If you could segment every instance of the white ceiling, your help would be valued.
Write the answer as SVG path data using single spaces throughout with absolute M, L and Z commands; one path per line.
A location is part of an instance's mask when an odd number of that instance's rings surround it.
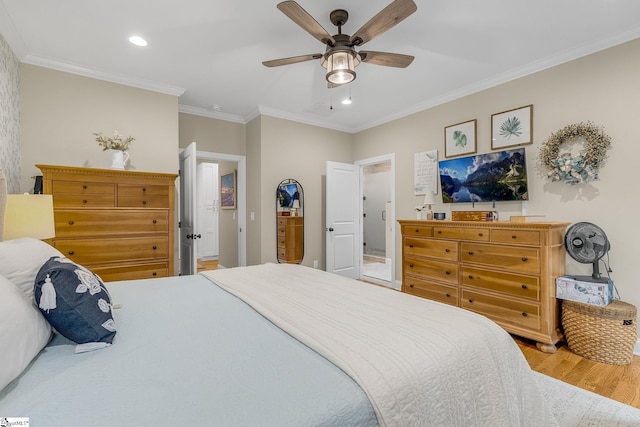
M 415 55 L 415 61 L 405 70 L 363 63 L 357 69 L 357 78 L 351 85 L 329 90 L 319 60 L 273 68 L 263 67 L 261 61 L 299 55 L 324 52 L 324 46 L 276 9 L 277 0 L 109 0 L 0 0 L 0 31 L 18 57 L 23 62 L 178 95 L 181 111 L 245 123 L 260 113 L 351 132 L 356 132 L 605 48 L 640 37 L 640 0 L 416 0 L 418 11 L 384 34 L 364 45 L 363 49 Z M 330 34 L 337 33 L 328 18 L 330 11 L 340 8 L 347 9 L 351 17 L 343 29 L 343 33 L 352 34 L 392 0 L 297 0 Z M 131 45 L 127 38 L 134 34 L 141 35 L 150 43 L 145 49 Z M 354 102 L 345 107 L 338 101 L 351 95 Z M 212 105 L 220 105 L 219 113 L 212 109 Z

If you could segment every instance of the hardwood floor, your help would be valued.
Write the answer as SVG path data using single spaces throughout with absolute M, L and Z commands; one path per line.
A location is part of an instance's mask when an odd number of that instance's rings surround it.
M 197 262 L 197 270 L 199 271 L 210 270 L 214 270 L 218 268 L 218 260 L 206 260 L 198 259 Z
M 547 354 L 540 351 L 536 348 L 535 343 L 518 337 L 513 337 L 533 370 L 584 389 L 635 407 L 640 409 L 640 356 L 634 356 L 632 361 L 629 365 L 621 366 L 595 362 L 572 353 L 566 345 L 559 343 L 559 347 L 555 354 Z

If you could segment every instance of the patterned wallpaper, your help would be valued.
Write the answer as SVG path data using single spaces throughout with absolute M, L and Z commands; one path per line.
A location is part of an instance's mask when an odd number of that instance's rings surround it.
M 4 38 L 0 34 L 0 169 L 2 169 L 7 180 L 7 193 L 19 193 L 20 187 L 20 176 L 21 168 L 20 145 L 19 98 L 19 61 Z

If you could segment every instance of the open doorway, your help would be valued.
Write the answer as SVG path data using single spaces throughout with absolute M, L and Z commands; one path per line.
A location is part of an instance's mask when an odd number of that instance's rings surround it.
M 182 170 L 179 181 L 177 201 L 183 202 L 180 193 L 191 194 L 189 200 L 194 200 L 192 212 L 195 214 L 195 218 L 179 218 L 182 224 L 188 223 L 198 227 L 190 231 L 178 230 L 179 236 L 176 240 L 180 243 L 178 247 L 178 255 L 181 259 L 184 255 L 182 250 L 183 244 L 189 241 L 196 243 L 193 247 L 192 261 L 188 263 L 190 268 L 182 267 L 179 274 L 192 274 L 196 272 L 199 260 L 209 258 L 214 261 L 216 256 L 212 253 L 207 256 L 201 256 L 207 252 L 198 242 L 208 235 L 210 239 L 214 238 L 213 234 L 209 234 L 198 218 L 198 199 L 199 192 L 196 176 L 197 164 L 217 164 L 217 179 L 222 174 L 233 171 L 236 178 L 235 184 L 236 200 L 233 209 L 224 210 L 219 208 L 221 203 L 217 202 L 218 207 L 217 242 L 203 241 L 205 247 L 213 245 L 218 246 L 217 264 L 222 267 L 246 266 L 246 157 L 242 156 L 211 152 L 195 151 L 195 143 L 192 143 L 195 156 L 192 177 L 183 176 Z M 217 197 L 220 193 L 220 180 L 209 188 L 208 192 L 215 192 Z M 179 208 L 180 215 L 184 215 L 183 209 Z M 206 212 L 206 207 L 201 210 Z
M 217 214 L 218 220 L 217 234 L 218 238 L 218 267 L 234 267 L 246 265 L 246 243 L 244 217 L 244 212 L 246 208 L 246 176 L 245 167 L 246 163 L 245 156 L 230 155 L 212 152 L 196 151 L 196 162 L 201 163 L 217 164 L 218 177 L 235 171 L 236 179 L 236 205 L 230 209 L 226 209 L 218 204 Z M 218 179 L 216 187 L 217 196 L 220 194 L 220 182 Z M 197 259 L 202 258 L 197 255 Z
M 396 288 L 393 278 L 395 255 L 395 239 L 394 228 L 395 215 L 393 210 L 395 182 L 395 156 L 391 154 L 358 162 L 360 173 L 362 205 L 362 230 L 361 234 L 362 242 L 361 261 L 361 279 Z

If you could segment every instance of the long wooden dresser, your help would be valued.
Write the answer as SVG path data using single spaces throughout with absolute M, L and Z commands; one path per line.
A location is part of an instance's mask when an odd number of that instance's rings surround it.
M 174 261 L 173 252 L 174 244 L 175 174 L 155 173 L 45 165 L 35 165 L 43 172 L 43 193 L 53 195 L 56 237 L 49 241 L 57 249 L 74 261 L 91 269 L 105 281 L 125 280 L 168 276 L 174 274 Z
M 399 220 L 402 229 L 403 249 L 403 270 L 402 291 L 415 295 L 471 310 L 492 319 L 510 333 L 537 341 L 539 349 L 546 352 L 555 352 L 555 345 L 562 337 L 559 327 L 559 305 L 555 297 L 555 278 L 563 275 L 565 266 L 564 233 L 568 223 L 531 223 Z

